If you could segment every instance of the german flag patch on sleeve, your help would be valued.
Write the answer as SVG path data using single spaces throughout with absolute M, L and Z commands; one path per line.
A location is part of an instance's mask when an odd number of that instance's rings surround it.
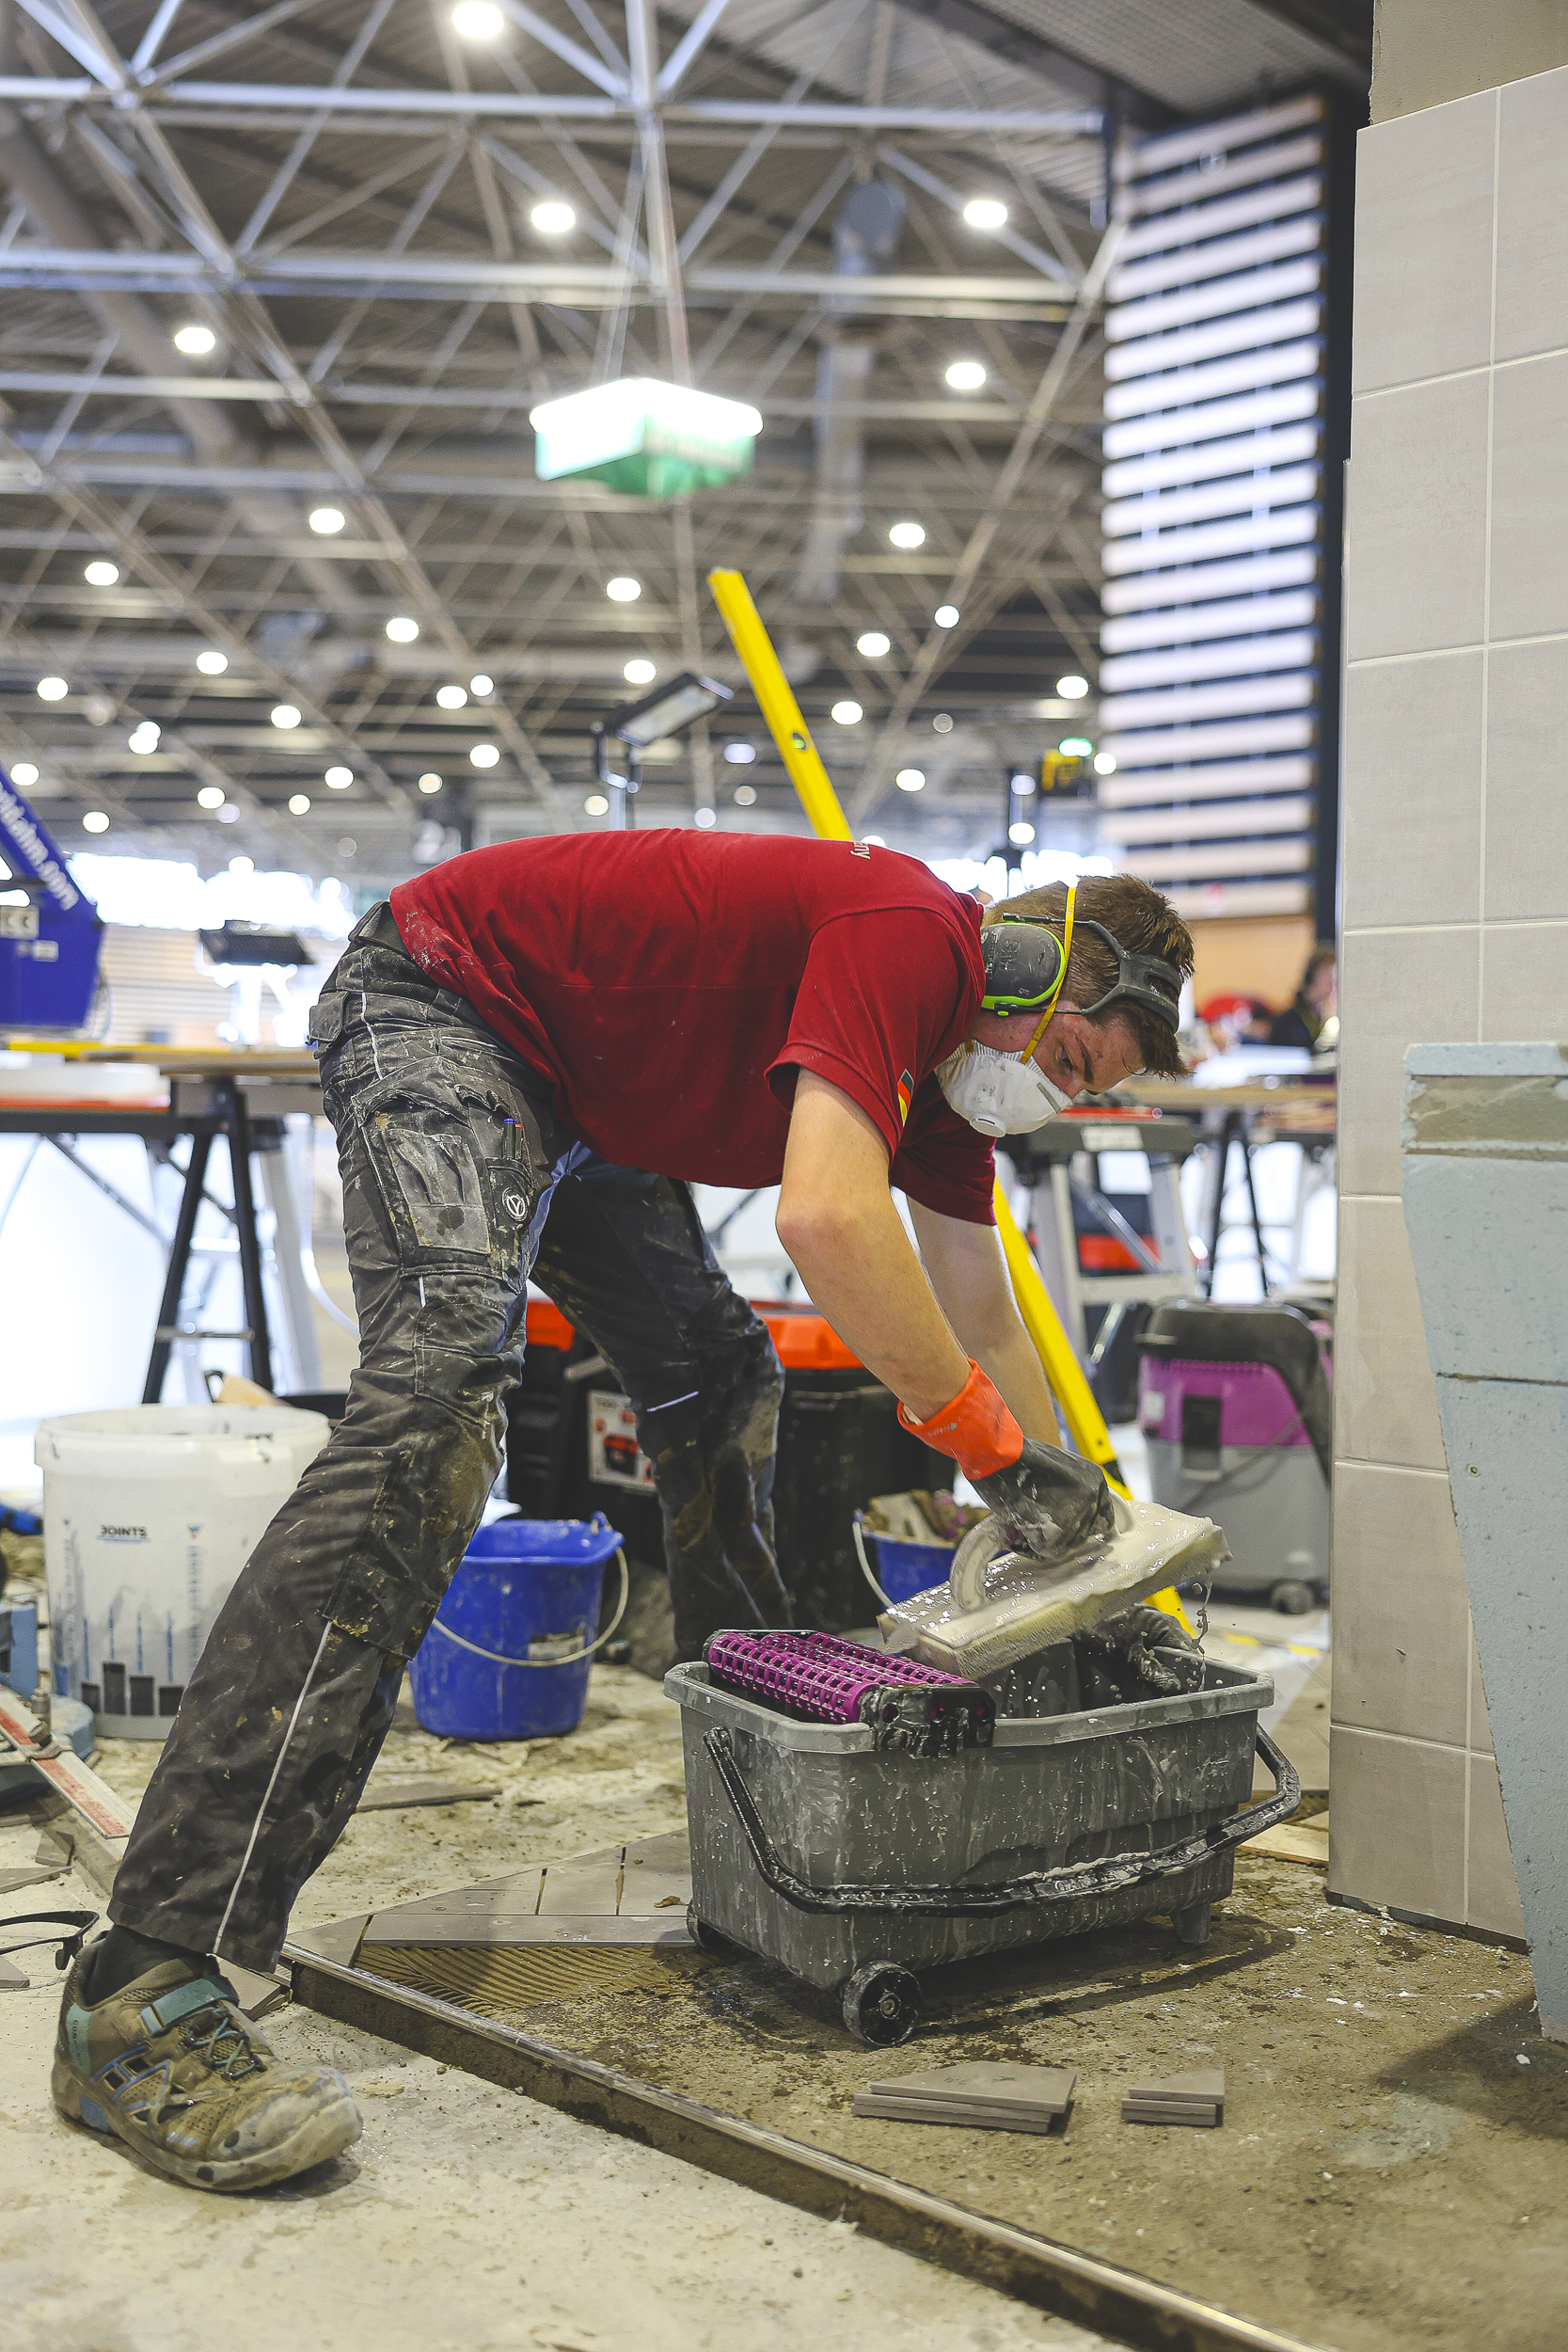
M 913 1083 L 911 1073 L 906 1070 L 901 1074 L 897 1088 L 897 1100 L 901 1125 L 907 1122 L 913 1091 Z

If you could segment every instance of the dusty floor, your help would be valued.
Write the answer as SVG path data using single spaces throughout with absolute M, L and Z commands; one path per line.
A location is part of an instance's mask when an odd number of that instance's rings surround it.
M 1515 1954 L 1329 1907 L 1322 1871 L 1246 1855 L 1206 1951 L 1184 1950 L 1162 1923 L 928 1979 L 926 2029 L 910 2050 L 876 2058 L 844 2034 L 832 2006 L 752 1962 L 679 1975 L 668 1992 L 540 2006 L 512 2020 L 610 2062 L 1163 2280 L 1338 2352 L 1557 2352 L 1568 2339 L 1568 2214 L 1560 2192 L 1568 2120 L 1568 2054 L 1543 2042 L 1533 2021 L 1528 1964 Z M 277 2343 L 306 2283 L 323 2345 L 610 2345 L 791 2342 L 815 2313 L 850 2346 L 900 2327 L 912 2341 L 1004 2347 L 1088 2343 L 986 2292 L 299 2010 L 271 2023 L 280 2044 L 337 2055 L 364 2094 L 368 2136 L 351 2158 L 303 2189 L 199 2209 L 50 2119 L 39 2104 L 54 1991 L 0 1994 L 0 2193 L 9 2213 L 50 2210 L 48 2240 L 13 2229 L 0 2256 L 0 2308 L 24 2312 L 27 2352 L 132 2352 L 208 2343 L 214 2265 L 242 2283 L 224 2323 L 239 2352 Z M 434 1740 L 403 1709 L 372 1784 L 434 1775 L 502 1788 L 491 1802 L 361 1814 L 299 1905 L 299 1927 L 684 1825 L 677 1723 L 657 1687 L 627 1669 L 599 1669 L 582 1729 L 569 1740 L 491 1748 Z M 962 2055 L 1076 2066 L 1079 2099 L 1065 2136 L 1042 2140 L 853 2120 L 848 2093 L 870 2075 Z M 1222 2061 L 1228 2076 L 1225 2129 L 1183 2134 L 1121 2124 L 1118 2094 L 1131 2075 Z M 1301 1715 L 1317 1708 L 1325 1628 L 1226 1611 L 1211 1647 L 1269 1665 Z M 100 1756 L 107 1778 L 134 1792 L 153 1760 L 141 1743 L 114 1743 Z M 0 1867 L 30 1858 L 36 1833 L 0 1827 Z M 372 2294 L 350 2305 L 340 2282 L 346 2249 Z M 59 1885 L 0 1899 L 6 1914 L 69 1897 Z M 56 2251 L 66 2242 L 101 2249 L 70 2271 Z
M 789 2352 L 811 2330 L 848 2352 L 879 2352 L 889 2339 L 969 2352 L 1099 2352 L 1100 2340 L 905 2256 L 376 2040 L 292 2009 L 268 2023 L 279 2051 L 338 2065 L 351 2077 L 365 2121 L 364 2137 L 347 2155 L 298 2184 L 244 2198 L 200 2198 L 144 2173 L 125 2153 L 57 2120 L 46 2101 L 58 1981 L 46 1953 L 24 1956 L 32 1988 L 0 1991 L 0 2335 L 12 2352 L 268 2352 L 297 2344 L 325 2352 L 702 2352 L 705 2346 Z M 69 1877 L 0 1896 L 0 1921 L 34 1908 L 91 1906 L 94 1890 Z M 0 1816 L 0 1875 L 31 1863 L 40 1833 L 10 1816 Z

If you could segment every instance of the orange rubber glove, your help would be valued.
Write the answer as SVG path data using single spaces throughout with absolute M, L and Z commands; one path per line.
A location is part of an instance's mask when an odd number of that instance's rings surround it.
M 934 1449 L 956 1460 L 999 1521 L 1013 1548 L 1043 1559 L 1055 1559 L 1092 1537 L 1109 1535 L 1115 1525 L 1114 1508 L 1103 1474 L 1094 1464 L 1037 1440 L 1027 1439 L 992 1382 L 972 1360 L 970 1378 L 951 1402 L 923 1423 L 912 1420 L 900 1403 L 897 1413 L 903 1426 Z
M 1023 1450 L 1022 1431 L 988 1375 L 971 1359 L 970 1375 L 961 1391 L 926 1422 L 915 1422 L 900 1402 L 897 1416 L 903 1426 L 927 1445 L 954 1459 L 973 1482 L 1018 1461 Z

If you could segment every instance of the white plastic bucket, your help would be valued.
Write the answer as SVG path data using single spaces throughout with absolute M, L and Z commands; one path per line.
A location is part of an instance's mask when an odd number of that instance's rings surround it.
M 329 1422 L 318 1413 L 283 1406 L 140 1406 L 46 1419 L 37 1429 L 34 1458 L 43 1470 L 43 1516 L 54 1689 L 90 1707 L 99 1737 L 163 1739 L 218 1613 L 260 1537 L 329 1434 Z

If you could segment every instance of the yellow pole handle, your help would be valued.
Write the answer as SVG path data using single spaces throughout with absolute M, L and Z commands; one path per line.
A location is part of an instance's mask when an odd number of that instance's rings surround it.
M 817 836 L 848 841 L 854 837 L 742 575 L 734 570 L 715 570 L 708 575 L 708 583 L 737 654 L 743 663 L 766 722 Z
M 773 739 L 815 831 L 820 837 L 848 840 L 854 838 L 742 574 L 732 570 L 714 570 L 706 579 Z M 1114 1490 L 1129 1496 L 1105 1423 L 999 1182 L 993 1195 L 997 1226 L 1022 1318 L 1080 1453 L 1101 1468 Z M 1154 1605 L 1186 1625 L 1179 1597 L 1172 1588 L 1155 1596 Z

